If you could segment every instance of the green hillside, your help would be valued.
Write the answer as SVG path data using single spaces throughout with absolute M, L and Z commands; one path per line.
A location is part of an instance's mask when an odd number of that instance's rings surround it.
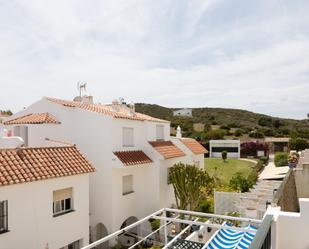
M 299 137 L 309 139 L 309 123 L 305 120 L 284 119 L 256 113 L 244 110 L 221 108 L 193 108 L 193 118 L 173 117 L 173 108 L 168 108 L 157 105 L 139 103 L 135 105 L 136 111 L 159 118 L 171 121 L 171 126 L 176 127 L 180 124 L 185 134 L 185 135 L 199 138 L 207 140 L 211 138 L 232 137 L 238 137 L 249 136 L 255 138 L 262 138 L 266 136 L 282 136 Z M 195 132 L 192 125 L 197 123 L 201 123 L 205 125 L 204 131 Z M 219 127 L 214 131 L 213 126 Z

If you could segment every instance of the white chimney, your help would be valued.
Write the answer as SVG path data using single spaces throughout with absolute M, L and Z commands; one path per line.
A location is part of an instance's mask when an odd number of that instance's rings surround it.
M 112 107 L 113 111 L 118 112 L 120 108 L 119 109 L 120 105 L 120 104 L 117 99 L 114 99 L 112 102 Z
M 88 95 L 84 95 L 82 98 L 82 101 L 81 102 L 89 104 L 93 104 L 93 96 Z
M 176 138 L 182 138 L 182 135 L 180 126 L 178 126 L 177 129 Z

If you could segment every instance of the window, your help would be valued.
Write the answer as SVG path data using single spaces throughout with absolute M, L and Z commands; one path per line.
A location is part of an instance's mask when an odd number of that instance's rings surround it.
M 126 175 L 128 176 L 123 176 L 123 195 L 126 195 L 134 192 L 133 187 L 133 175 Z
M 73 211 L 72 202 L 72 188 L 68 188 L 66 189 L 58 190 L 53 192 L 53 213 L 54 217 L 57 216 Z
M 162 125 L 156 125 L 156 139 L 157 141 L 164 140 L 164 126 Z
M 3 233 L 8 231 L 8 202 L 7 200 L 5 201 L 0 201 L 0 233 Z
M 80 249 L 80 248 L 82 245 L 82 240 L 78 240 L 70 244 L 68 244 L 68 245 L 61 248 L 59 249 Z
M 76 241 L 68 245 L 68 249 L 80 249 L 80 241 L 78 241 L 80 240 Z
M 133 147 L 134 145 L 134 129 L 132 128 L 124 127 L 123 130 L 123 146 L 126 147 Z
M 212 152 L 222 153 L 220 152 L 225 151 L 232 153 L 238 153 L 239 149 L 238 151 L 238 147 L 212 147 Z

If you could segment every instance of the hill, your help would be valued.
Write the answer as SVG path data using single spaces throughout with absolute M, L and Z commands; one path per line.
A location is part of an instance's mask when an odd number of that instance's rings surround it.
M 193 117 L 174 117 L 173 112 L 176 108 L 169 108 L 157 105 L 141 103 L 137 103 L 135 106 L 137 112 L 139 112 L 163 119 L 171 121 L 171 126 L 175 128 L 180 124 L 185 134 L 185 135 L 199 138 L 206 140 L 213 137 L 217 138 L 224 137 L 235 137 L 249 136 L 255 138 L 262 138 L 265 136 L 284 136 L 299 137 L 309 139 L 309 123 L 305 120 L 285 119 L 238 109 L 218 108 L 192 108 L 193 112 Z M 194 130 L 194 124 L 198 123 L 204 125 L 205 127 L 203 131 L 199 130 L 199 131 Z M 211 132 L 215 134 L 207 134 L 206 134 Z

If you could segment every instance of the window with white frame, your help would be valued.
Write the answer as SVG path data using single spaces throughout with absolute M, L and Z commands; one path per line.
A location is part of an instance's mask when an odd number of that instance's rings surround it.
M 6 200 L 4 201 L 0 201 L 0 233 L 3 233 L 8 231 L 8 201 Z
M 156 139 L 157 141 L 161 141 L 164 140 L 164 126 L 162 125 L 156 125 Z
M 134 192 L 133 185 L 133 175 L 126 175 L 128 176 L 123 176 L 122 183 L 123 181 L 123 195 L 126 195 Z
M 123 127 L 122 133 L 123 137 L 123 147 L 133 147 L 134 145 L 134 129 L 132 128 L 127 127 Z
M 72 188 L 67 188 L 65 189 L 64 189 L 53 191 L 53 215 L 56 216 L 57 216 L 73 211 L 73 203 Z

